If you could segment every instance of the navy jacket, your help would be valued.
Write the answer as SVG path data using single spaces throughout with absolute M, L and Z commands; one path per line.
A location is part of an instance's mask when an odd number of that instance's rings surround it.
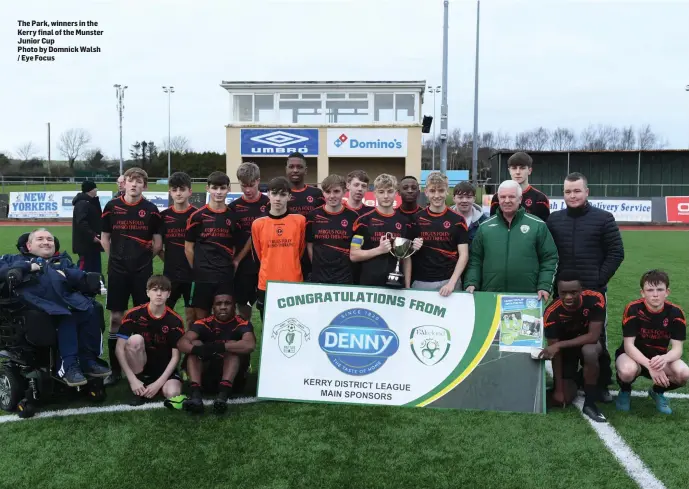
M 31 273 L 31 279 L 19 286 L 18 293 L 24 301 L 42 310 L 50 315 L 70 315 L 72 310 L 85 311 L 92 306 L 92 301 L 78 290 L 85 277 L 85 273 L 76 267 L 67 253 L 62 253 L 44 261 L 43 268 L 40 272 Z M 30 273 L 31 263 L 41 259 L 31 255 L 4 255 L 0 257 L 0 276 L 4 276 L 9 269 L 18 268 L 24 272 L 25 276 Z M 58 270 L 62 271 L 65 275 L 59 274 Z

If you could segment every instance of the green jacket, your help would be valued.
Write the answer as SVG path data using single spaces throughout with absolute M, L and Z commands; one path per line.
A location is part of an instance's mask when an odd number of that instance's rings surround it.
M 509 227 L 500 210 L 493 216 L 481 224 L 471 246 L 468 268 L 463 284 L 464 288 L 472 286 L 478 291 L 522 293 L 535 293 L 540 289 L 552 294 L 553 282 L 558 263 L 558 252 L 552 236 L 545 223 L 541 219 L 526 213 L 524 208 L 520 208 Z

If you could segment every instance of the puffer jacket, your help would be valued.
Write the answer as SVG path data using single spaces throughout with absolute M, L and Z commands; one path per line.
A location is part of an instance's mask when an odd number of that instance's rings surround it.
M 576 271 L 580 276 L 583 288 L 605 292 L 609 281 L 614 275 L 624 259 L 624 248 L 619 229 L 613 215 L 609 212 L 593 206 L 587 202 L 585 206 L 578 208 L 569 208 L 551 213 L 547 224 L 557 247 L 560 259 L 558 272 L 566 271 Z
M 472 218 L 471 222 L 468 227 L 469 241 L 469 245 L 470 247 L 477 232 L 481 223 L 488 219 L 488 216 L 484 213 L 482 208 L 477 204 L 473 204 L 472 213 Z M 457 205 L 455 205 L 450 208 L 458 214 L 462 215 Z

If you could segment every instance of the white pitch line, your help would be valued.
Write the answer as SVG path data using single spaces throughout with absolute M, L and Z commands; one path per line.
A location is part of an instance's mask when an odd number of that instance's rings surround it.
M 150 410 L 164 408 L 163 402 L 152 402 L 137 406 L 132 406 L 124 404 L 119 404 L 97 407 L 88 407 L 69 409 L 46 411 L 38 411 L 33 417 L 23 419 L 16 415 L 0 416 L 0 424 L 21 421 L 59 417 L 63 417 L 79 415 L 118 412 L 145 411 Z M 235 405 L 240 404 L 247 404 L 259 402 L 256 397 L 242 397 L 229 399 L 226 403 Z M 214 400 L 205 400 L 204 405 L 212 405 Z
M 574 404 L 579 410 L 581 415 L 591 426 L 601 440 L 627 473 L 637 484 L 642 489 L 666 489 L 666 486 L 658 479 L 654 475 L 651 471 L 626 443 L 614 428 L 608 423 L 599 423 L 594 421 L 582 412 L 584 399 L 580 396 L 574 400 Z

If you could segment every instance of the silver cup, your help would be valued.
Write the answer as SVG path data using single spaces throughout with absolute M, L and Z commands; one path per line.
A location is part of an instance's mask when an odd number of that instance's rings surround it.
M 397 237 L 393 237 L 392 233 L 388 232 L 384 237 L 392 242 L 390 253 L 397 259 L 396 267 L 394 272 L 389 273 L 388 278 L 387 285 L 395 287 L 404 287 L 404 275 L 400 271 L 400 261 L 411 256 L 418 250 L 413 250 L 413 241 L 406 238 Z

